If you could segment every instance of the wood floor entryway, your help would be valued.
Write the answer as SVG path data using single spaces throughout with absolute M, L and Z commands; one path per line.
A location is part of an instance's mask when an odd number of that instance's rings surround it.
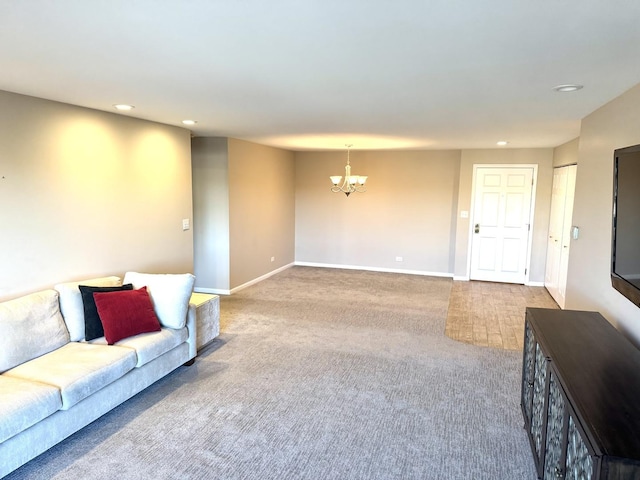
M 475 345 L 512 350 L 523 350 L 525 307 L 559 308 L 553 299 L 544 287 L 532 287 L 516 284 L 486 282 L 480 281 L 453 281 L 445 330 L 446 335 L 455 340 Z

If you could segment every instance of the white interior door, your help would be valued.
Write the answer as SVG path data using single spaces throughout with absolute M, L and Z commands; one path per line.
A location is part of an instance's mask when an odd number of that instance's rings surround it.
M 552 194 L 547 249 L 545 276 L 545 286 L 554 299 L 558 302 L 559 288 L 559 278 L 562 244 L 563 221 L 565 210 L 564 206 L 565 202 L 567 181 L 567 170 L 563 168 L 555 168 L 552 187 Z
M 573 165 L 554 169 L 554 175 L 547 256 L 547 262 L 545 276 L 545 286 L 551 295 L 561 308 L 565 308 L 567 276 L 571 241 L 571 229 L 577 166 Z
M 527 271 L 532 213 L 532 203 L 534 167 L 490 167 L 475 168 L 474 183 L 473 224 L 471 256 L 470 279 L 510 283 L 526 283 Z
M 559 298 L 558 303 L 561 308 L 565 308 L 568 267 L 571 239 L 572 216 L 574 200 L 575 188 L 577 169 L 576 165 L 568 166 L 567 179 L 566 198 L 565 202 L 563 227 L 562 246 L 560 266 L 558 286 Z

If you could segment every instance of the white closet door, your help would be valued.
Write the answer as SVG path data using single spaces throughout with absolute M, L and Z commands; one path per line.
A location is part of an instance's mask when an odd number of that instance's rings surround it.
M 575 187 L 577 169 L 577 165 L 567 166 L 567 179 L 565 203 L 562 240 L 562 244 L 558 285 L 558 299 L 556 300 L 561 308 L 565 308 L 568 266 L 571 242 L 571 235 L 572 217 L 574 201 Z
M 547 249 L 547 256 L 545 276 L 545 286 L 553 298 L 557 300 L 559 289 L 559 278 L 561 251 L 564 210 L 567 177 L 565 168 L 555 168 L 552 187 L 552 194 L 550 216 Z
M 553 182 L 547 254 L 547 260 L 545 276 L 545 286 L 551 295 L 562 309 L 565 304 L 567 274 L 570 249 L 570 237 L 576 174 L 577 167 L 574 165 L 554 169 L 554 178 Z

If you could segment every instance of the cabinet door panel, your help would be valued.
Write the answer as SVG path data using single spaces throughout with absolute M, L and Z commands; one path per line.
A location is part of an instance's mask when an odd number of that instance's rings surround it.
M 539 344 L 536 344 L 535 367 L 535 374 L 533 390 L 532 410 L 531 433 L 537 458 L 537 464 L 540 465 L 543 453 L 544 418 L 545 416 L 545 396 L 546 382 L 548 370 L 548 362 Z
M 566 474 L 565 478 L 568 480 L 591 480 L 593 477 L 593 459 L 589 452 L 586 444 L 583 439 L 582 435 L 575 422 L 571 414 L 569 420 L 567 440 L 566 469 Z
M 525 333 L 523 355 L 523 366 L 522 385 L 521 398 L 522 406 L 525 418 L 525 425 L 527 429 L 530 429 L 532 414 L 532 404 L 533 390 L 535 371 L 535 360 L 536 344 L 532 330 L 528 322 L 525 322 Z
M 561 388 L 552 369 L 550 373 L 549 395 L 548 406 L 545 455 L 544 468 L 544 479 L 549 480 L 561 478 L 564 472 L 564 459 L 566 448 L 566 435 L 568 414 L 564 397 Z

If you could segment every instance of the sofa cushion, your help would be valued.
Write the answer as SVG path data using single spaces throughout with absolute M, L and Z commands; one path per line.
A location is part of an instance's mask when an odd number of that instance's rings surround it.
M 121 285 L 120 278 L 115 276 L 109 276 L 85 280 L 78 282 L 69 282 L 57 284 L 53 287 L 60 293 L 60 309 L 68 329 L 71 341 L 81 341 L 85 339 L 84 312 L 84 308 L 81 294 L 79 289 L 79 285 L 99 286 L 117 286 Z
M 1 443 L 33 425 L 60 409 L 62 405 L 60 390 L 55 387 L 22 379 L 0 375 L 0 443 Z
M 94 294 L 94 301 L 104 329 L 104 335 L 109 345 L 125 338 L 143 333 L 159 331 L 160 325 L 147 291 L 146 286 L 136 290 Z
M 188 331 L 186 327 L 181 329 L 162 328 L 160 332 L 145 333 L 124 339 L 114 345 L 135 349 L 137 356 L 137 362 L 136 367 L 140 367 L 159 357 L 187 340 L 188 336 Z M 106 339 L 103 337 L 90 342 L 93 344 L 101 344 L 106 345 Z
M 126 272 L 124 279 L 124 283 L 132 283 L 136 289 L 146 286 L 153 302 L 154 308 L 162 326 L 177 329 L 182 329 L 185 325 L 189 302 L 195 280 L 195 276 L 191 274 L 149 274 L 133 272 Z
M 10 369 L 22 363 L 50 352 L 69 342 L 69 335 L 59 309 L 58 300 L 58 293 L 54 290 L 45 290 L 0 303 L 0 372 Z
M 108 346 L 74 342 L 70 342 L 54 351 L 5 372 L 5 376 L 29 380 L 55 386 L 60 389 L 62 398 L 62 410 L 67 410 L 80 401 L 119 378 L 135 367 L 136 363 L 136 355 L 134 350 L 123 347 Z
M 132 290 L 133 288 L 132 284 L 126 284 L 121 286 L 103 287 L 99 287 L 83 285 L 79 285 L 83 304 L 85 331 L 85 340 L 89 341 L 104 336 L 104 331 L 102 323 L 97 310 L 93 294 L 99 292 L 110 292 L 126 290 Z

